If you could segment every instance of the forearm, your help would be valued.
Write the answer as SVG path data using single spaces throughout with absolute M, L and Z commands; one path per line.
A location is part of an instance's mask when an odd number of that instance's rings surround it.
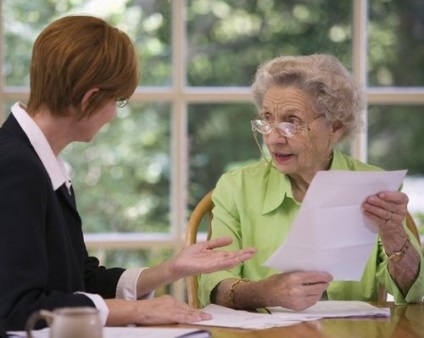
M 169 260 L 165 262 L 160 264 L 149 268 L 144 269 L 140 274 L 139 278 L 137 282 L 137 295 L 140 297 L 177 280 L 183 276 L 178 276 L 174 270 L 172 265 Z
M 109 314 L 106 322 L 106 326 L 121 326 L 133 324 L 137 322 L 141 318 L 138 318 L 137 306 L 135 301 L 131 301 L 116 299 L 107 299 L 105 301 L 107 306 L 109 310 Z
M 409 247 L 406 251 L 404 256 L 397 262 L 389 260 L 388 263 L 388 269 L 391 276 L 394 281 L 404 297 L 407 295 L 411 287 L 414 283 L 418 275 L 420 267 L 420 259 L 419 255 L 411 243 Z
M 387 268 L 390 275 L 397 287 L 404 297 L 407 295 L 411 287 L 415 282 L 420 270 L 420 256 L 413 244 L 414 238 L 409 236 L 404 226 L 399 225 L 391 228 L 387 231 L 381 231 L 379 233 L 387 259 Z M 388 224 L 392 224 L 390 221 Z

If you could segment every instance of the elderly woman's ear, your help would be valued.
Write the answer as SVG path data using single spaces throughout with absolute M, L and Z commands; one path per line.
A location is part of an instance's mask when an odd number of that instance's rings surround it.
M 343 135 L 345 131 L 345 125 L 340 121 L 334 121 L 336 122 L 332 122 L 330 126 L 330 135 L 333 143 L 337 143 L 341 138 Z

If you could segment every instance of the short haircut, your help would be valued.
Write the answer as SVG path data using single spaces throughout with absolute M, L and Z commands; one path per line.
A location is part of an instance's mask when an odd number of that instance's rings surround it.
M 43 107 L 48 108 L 53 115 L 67 115 L 69 107 L 80 108 L 81 118 L 89 116 L 105 105 L 111 99 L 115 100 L 128 99 L 133 93 L 138 85 L 139 77 L 137 58 L 133 44 L 126 34 L 103 20 L 92 16 L 72 15 L 57 20 L 48 25 L 37 38 L 33 46 L 30 75 L 30 95 L 28 103 L 28 110 L 31 114 Z M 91 96 L 83 112 L 80 105 L 84 94 L 92 88 L 99 88 L 100 90 Z
M 364 107 L 364 94 L 345 67 L 334 56 L 323 54 L 315 54 L 307 56 L 281 56 L 273 59 L 259 66 L 252 85 L 253 98 L 258 108 L 262 110 L 263 98 L 267 90 L 272 86 L 290 86 L 295 87 L 301 90 L 310 97 L 316 114 L 325 116 L 328 121 L 339 121 L 344 125 L 345 129 L 343 136 L 341 140 L 352 136 L 358 131 L 362 125 L 362 115 Z

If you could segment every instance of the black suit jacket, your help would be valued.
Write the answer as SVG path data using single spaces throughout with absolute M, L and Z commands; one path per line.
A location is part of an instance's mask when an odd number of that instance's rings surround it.
M 67 306 L 95 306 L 89 298 L 74 292 L 79 291 L 101 294 L 105 299 L 115 297 L 117 283 L 124 270 L 119 268 L 109 269 L 100 266 L 96 258 L 88 256 L 83 238 L 81 220 L 75 205 L 75 201 L 64 185 L 54 192 L 52 184 L 45 168 L 16 119 L 11 114 L 0 129 L 0 320 L 7 330 L 23 330 L 27 318 L 33 311 L 41 309 L 51 309 Z

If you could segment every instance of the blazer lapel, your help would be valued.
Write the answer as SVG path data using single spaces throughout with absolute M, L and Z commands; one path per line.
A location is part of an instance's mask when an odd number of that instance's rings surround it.
M 57 190 L 57 191 L 66 202 L 68 206 L 72 208 L 76 213 L 77 211 L 76 203 L 74 193 L 72 186 L 71 185 L 70 193 L 65 183 Z

